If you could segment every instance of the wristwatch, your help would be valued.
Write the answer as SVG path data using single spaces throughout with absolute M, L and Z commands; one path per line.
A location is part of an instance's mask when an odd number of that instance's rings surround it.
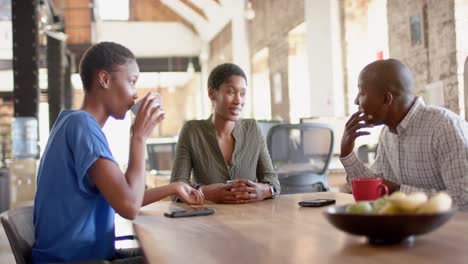
M 265 183 L 270 187 L 271 197 L 269 198 L 272 198 L 275 194 L 275 189 L 272 184 L 268 183 Z

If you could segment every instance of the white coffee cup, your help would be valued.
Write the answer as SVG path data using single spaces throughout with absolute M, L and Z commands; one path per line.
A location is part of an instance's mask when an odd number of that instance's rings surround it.
M 156 98 L 153 101 L 153 102 L 155 106 L 162 105 L 162 98 L 160 94 L 158 93 L 151 93 L 150 97 L 151 96 Z M 139 101 L 133 105 L 130 109 L 133 113 L 134 115 L 138 115 L 137 114 L 141 106 L 143 100 L 141 100 Z

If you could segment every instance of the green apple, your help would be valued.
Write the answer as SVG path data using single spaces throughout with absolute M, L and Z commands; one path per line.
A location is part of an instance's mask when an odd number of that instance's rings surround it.
M 380 212 L 382 208 L 384 208 L 387 204 L 389 201 L 385 198 L 383 197 L 378 199 L 373 203 L 373 207 L 372 212 L 376 214 Z
M 357 202 L 359 203 L 352 204 L 346 207 L 346 211 L 347 213 L 356 214 L 367 214 L 372 213 L 372 207 L 370 203 L 368 202 Z

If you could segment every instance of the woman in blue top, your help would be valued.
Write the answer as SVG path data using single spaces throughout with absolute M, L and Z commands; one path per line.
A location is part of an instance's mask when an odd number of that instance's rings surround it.
M 157 201 L 170 195 L 177 195 L 184 201 L 190 204 L 203 204 L 203 194 L 184 183 L 176 183 L 153 189 L 145 190 L 145 142 L 156 125 L 165 118 L 160 106 L 154 104 L 155 96 L 150 92 L 144 99 L 132 127 L 128 168 L 124 174 L 113 157 L 102 129 L 108 118 L 123 119 L 137 97 L 135 85 L 139 74 L 139 68 L 132 52 L 121 45 L 110 42 L 101 42 L 89 48 L 82 58 L 80 65 L 80 73 L 85 93 L 83 104 L 80 110 L 66 110 L 61 112 L 52 130 L 39 167 L 34 208 L 35 241 L 32 250 L 32 263 L 41 263 L 103 259 L 112 260 L 117 256 L 114 247 L 114 216 L 115 212 L 128 219 L 134 219 L 141 206 Z

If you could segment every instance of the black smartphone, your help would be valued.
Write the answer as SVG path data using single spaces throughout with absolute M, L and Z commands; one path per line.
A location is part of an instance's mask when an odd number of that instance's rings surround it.
M 316 199 L 312 200 L 300 201 L 298 204 L 303 207 L 319 207 L 328 205 L 335 204 L 336 201 L 333 199 Z
M 195 207 L 197 208 L 192 208 L 187 210 L 183 210 L 167 212 L 164 213 L 164 216 L 172 218 L 184 217 L 199 216 L 207 215 L 211 215 L 215 213 L 215 210 L 210 208 L 202 207 Z

